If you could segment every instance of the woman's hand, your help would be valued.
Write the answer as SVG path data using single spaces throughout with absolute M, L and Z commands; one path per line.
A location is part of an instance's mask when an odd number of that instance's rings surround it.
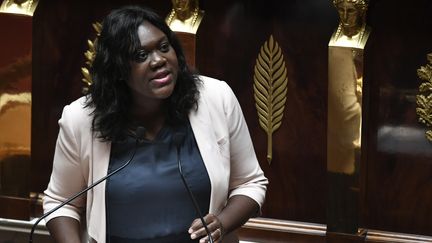
M 225 234 L 229 234 L 236 229 L 240 227 L 252 216 L 256 215 L 259 209 L 258 203 L 251 198 L 247 196 L 241 195 L 236 195 L 231 197 L 230 197 L 224 209 L 217 216 L 213 214 L 209 214 L 204 217 L 204 219 L 211 234 L 214 242 L 221 243 L 223 238 Z M 194 220 L 188 232 L 190 233 L 192 239 L 200 239 L 200 243 L 209 242 L 205 229 L 200 219 L 199 218 Z
M 206 222 L 208 230 L 210 231 L 214 243 L 218 243 L 222 242 L 223 237 L 224 233 L 224 229 L 221 222 L 216 215 L 212 214 L 208 214 L 204 217 L 204 221 Z M 191 235 L 191 239 L 196 239 L 200 238 L 200 243 L 210 242 L 206 231 L 205 228 L 202 223 L 200 218 L 197 218 L 192 222 L 191 226 L 187 232 Z

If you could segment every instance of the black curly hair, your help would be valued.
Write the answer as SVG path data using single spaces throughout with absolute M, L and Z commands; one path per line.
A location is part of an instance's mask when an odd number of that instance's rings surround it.
M 87 94 L 86 107 L 93 107 L 92 131 L 103 141 L 112 141 L 125 138 L 132 126 L 132 122 L 129 117 L 129 112 L 132 102 L 132 95 L 126 82 L 130 74 L 130 62 L 140 48 L 140 43 L 137 31 L 139 26 L 145 21 L 150 23 L 162 31 L 167 37 L 177 56 L 179 68 L 178 76 L 173 94 L 167 100 L 167 122 L 173 124 L 185 122 L 191 109 L 196 108 L 199 95 L 198 87 L 200 83 L 199 75 L 192 73 L 187 65 L 182 48 L 177 38 L 162 18 L 153 11 L 147 8 L 139 6 L 126 6 L 115 10 L 108 14 L 103 21 L 101 33 L 96 43 L 96 54 L 90 70 L 92 81 Z

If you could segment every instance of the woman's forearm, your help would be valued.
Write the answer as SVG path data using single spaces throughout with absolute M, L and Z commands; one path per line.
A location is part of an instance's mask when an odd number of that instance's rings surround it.
M 237 195 L 230 198 L 226 206 L 222 211 L 217 217 L 218 217 L 224 229 L 224 234 L 228 233 L 238 228 L 248 221 L 248 219 L 256 214 L 259 209 L 258 203 L 254 200 L 246 196 Z
M 49 230 L 52 237 L 56 243 L 81 243 L 80 225 L 79 221 L 73 218 L 69 217 L 57 217 L 50 220 L 46 225 Z

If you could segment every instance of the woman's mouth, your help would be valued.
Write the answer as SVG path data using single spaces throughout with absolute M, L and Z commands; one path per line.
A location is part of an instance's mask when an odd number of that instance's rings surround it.
M 168 72 L 165 72 L 158 74 L 150 81 L 158 85 L 162 86 L 170 82 L 171 80 L 171 74 Z

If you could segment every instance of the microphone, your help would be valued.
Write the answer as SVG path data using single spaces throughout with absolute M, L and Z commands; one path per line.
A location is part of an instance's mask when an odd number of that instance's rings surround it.
M 33 243 L 33 235 L 36 227 L 39 223 L 40 221 L 59 209 L 72 201 L 86 192 L 107 179 L 120 171 L 130 164 L 130 163 L 133 159 L 136 153 L 138 146 L 140 142 L 144 137 L 145 133 L 145 128 L 140 126 L 136 129 L 135 133 L 135 137 L 136 139 L 134 149 L 132 155 L 129 160 L 120 167 L 108 174 L 104 177 L 95 182 L 88 187 L 73 196 L 60 204 L 43 215 L 33 224 L 30 234 L 29 239 L 29 243 Z
M 173 142 L 176 146 L 177 153 L 178 167 L 179 173 L 183 182 L 184 185 L 188 192 L 189 196 L 190 197 L 192 201 L 196 211 L 198 214 L 207 234 L 210 243 L 214 243 L 213 239 L 205 221 L 199 207 L 197 202 L 192 192 L 187 183 L 183 173 L 182 170 L 180 155 L 180 146 L 183 142 L 185 138 L 185 133 L 177 132 L 173 137 Z

